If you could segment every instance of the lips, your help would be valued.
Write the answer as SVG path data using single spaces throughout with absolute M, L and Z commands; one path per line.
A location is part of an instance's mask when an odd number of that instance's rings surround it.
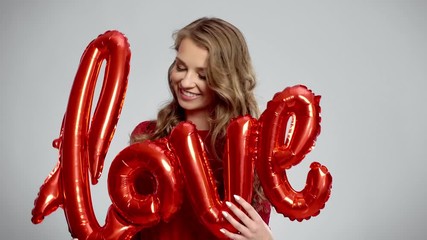
M 189 91 L 187 91 L 181 88 L 179 90 L 181 97 L 185 100 L 192 100 L 200 96 L 201 96 L 201 94 L 197 94 Z

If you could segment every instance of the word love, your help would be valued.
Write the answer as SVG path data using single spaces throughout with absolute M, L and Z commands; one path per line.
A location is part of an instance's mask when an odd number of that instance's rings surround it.
M 112 201 L 103 227 L 98 222 L 93 211 L 89 177 L 95 185 L 101 175 L 104 160 L 117 123 L 125 95 L 129 70 L 130 52 L 126 37 L 116 31 L 108 31 L 90 43 L 83 55 L 70 95 L 59 138 L 54 141 L 54 146 L 59 149 L 59 160 L 57 165 L 42 185 L 33 210 L 33 223 L 38 223 L 59 207 L 63 207 L 72 237 L 80 239 L 130 239 L 142 229 L 156 225 L 161 221 L 168 221 L 180 208 L 185 193 L 194 208 L 195 212 L 207 229 L 220 238 L 225 238 L 218 230 L 224 228 L 235 231 L 220 214 L 222 210 L 226 210 L 225 201 L 235 201 L 232 197 L 235 193 L 250 202 L 252 195 L 252 181 L 256 171 L 268 199 L 278 212 L 291 219 L 301 221 L 317 215 L 324 206 L 330 195 L 332 178 L 326 167 L 313 162 L 307 176 L 306 185 L 302 191 L 295 191 L 287 179 L 286 173 L 293 166 L 299 164 L 312 149 L 320 132 L 320 96 L 316 96 L 304 86 L 300 85 L 286 88 L 274 96 L 258 120 L 246 115 L 233 119 L 228 126 L 223 158 L 225 197 L 220 199 L 203 144 L 193 124 L 184 122 L 176 126 L 168 137 L 153 141 L 147 141 L 130 145 L 117 155 L 110 166 L 108 177 L 108 191 Z M 107 61 L 101 93 L 93 117 L 90 116 L 95 84 L 103 60 Z

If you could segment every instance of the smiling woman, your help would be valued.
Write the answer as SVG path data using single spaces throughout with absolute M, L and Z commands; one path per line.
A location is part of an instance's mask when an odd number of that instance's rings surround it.
M 168 76 L 169 86 L 173 96 L 170 102 L 160 110 L 156 120 L 142 122 L 134 130 L 131 136 L 131 143 L 142 142 L 146 140 L 156 140 L 170 135 L 173 129 L 182 122 L 191 122 L 195 127 L 206 148 L 206 154 L 216 182 L 215 190 L 220 198 L 225 199 L 222 156 L 224 151 L 227 126 L 233 118 L 245 115 L 258 116 L 258 107 L 254 97 L 255 77 L 247 44 L 241 32 L 230 23 L 218 18 L 200 18 L 175 33 L 175 43 L 176 57 L 169 69 Z M 226 238 L 239 239 L 272 239 L 272 234 L 268 225 L 271 208 L 270 203 L 266 199 L 256 175 L 252 186 L 253 196 L 249 203 L 237 195 L 233 200 L 239 207 L 230 202 L 226 202 L 228 210 L 222 212 L 223 218 L 238 231 L 232 232 L 224 228 L 213 230 L 202 223 L 205 216 L 194 210 L 194 200 L 184 197 L 182 206 L 170 221 L 160 223 L 154 227 L 143 229 L 134 239 L 211 239 Z M 176 151 L 184 151 L 182 148 Z M 199 173 L 189 173 L 194 175 Z
M 206 80 L 206 72 L 208 53 L 206 49 L 196 45 L 193 40 L 186 38 L 181 43 L 179 46 L 177 56 L 171 70 L 170 77 L 174 92 L 180 106 L 184 109 L 187 121 L 190 121 L 196 124 L 198 130 L 209 130 L 209 118 L 211 105 L 213 104 L 213 92 L 209 87 Z

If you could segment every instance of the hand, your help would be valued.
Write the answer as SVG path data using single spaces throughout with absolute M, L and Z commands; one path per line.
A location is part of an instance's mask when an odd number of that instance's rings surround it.
M 238 208 L 237 206 L 230 202 L 225 202 L 229 208 L 241 221 L 240 222 L 232 217 L 229 213 L 224 211 L 222 212 L 224 216 L 230 223 L 233 226 L 239 231 L 239 234 L 233 233 L 225 229 L 220 230 L 223 234 L 231 239 L 238 240 L 273 240 L 272 233 L 268 225 L 264 222 L 262 218 L 250 204 L 240 197 L 234 194 L 235 201 L 247 212 L 247 214 Z

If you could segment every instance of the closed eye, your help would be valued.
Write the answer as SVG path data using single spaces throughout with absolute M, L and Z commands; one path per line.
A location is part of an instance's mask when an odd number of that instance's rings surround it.
M 175 61 L 175 68 L 178 72 L 187 71 L 188 69 L 186 65 L 182 60 L 177 57 Z M 198 75 L 199 79 L 204 80 L 208 79 L 207 78 L 205 74 L 205 68 L 198 68 Z
M 208 78 L 203 74 L 200 74 L 199 72 L 198 76 L 200 79 L 205 80 Z
M 184 65 L 180 64 L 175 64 L 175 67 L 177 71 L 185 71 L 186 69 L 186 67 Z

